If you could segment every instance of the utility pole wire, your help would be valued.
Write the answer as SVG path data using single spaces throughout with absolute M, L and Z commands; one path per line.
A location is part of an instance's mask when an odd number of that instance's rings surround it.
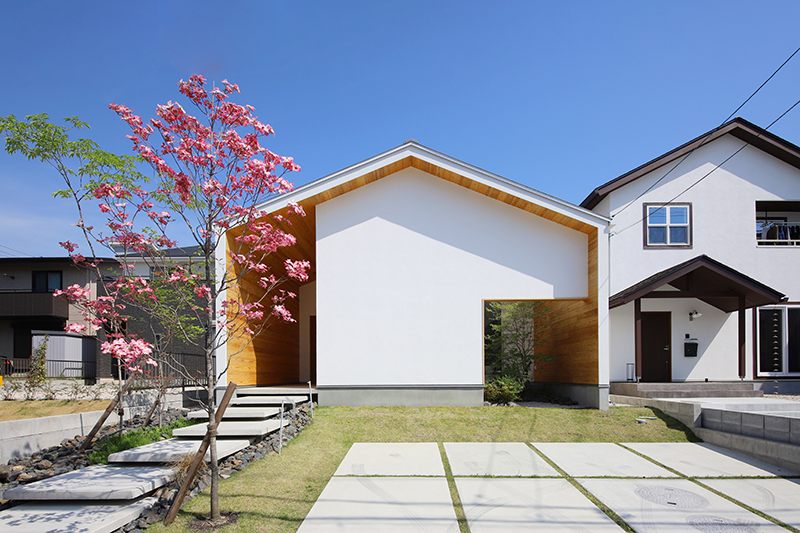
M 718 126 L 711 131 L 703 138 L 699 144 L 683 157 L 676 162 L 674 166 L 649 187 L 616 213 L 612 215 L 612 219 L 637 201 L 643 196 L 650 191 L 670 174 L 698 149 L 706 144 L 708 138 L 738 113 L 771 79 L 800 51 L 800 46 L 742 103 Z M 783 116 L 782 114 L 773 124 Z

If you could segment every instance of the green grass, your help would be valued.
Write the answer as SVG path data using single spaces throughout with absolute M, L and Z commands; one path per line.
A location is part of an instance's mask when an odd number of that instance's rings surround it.
M 89 456 L 90 463 L 96 464 L 108 464 L 108 456 L 114 453 L 130 449 L 173 437 L 172 436 L 172 430 L 196 424 L 199 421 L 184 419 L 179 419 L 168 426 L 143 428 L 122 433 L 115 434 L 106 439 L 100 439 Z
M 617 407 L 609 411 L 562 409 L 529 409 L 521 407 L 492 407 L 458 408 L 449 407 L 411 408 L 316 408 L 314 422 L 283 449 L 282 455 L 273 455 L 220 483 L 221 509 L 240 513 L 239 523 L 225 528 L 225 532 L 295 532 L 353 443 L 360 442 L 685 442 L 698 440 L 685 426 L 657 411 L 641 407 Z M 209 509 L 208 490 L 185 505 L 173 525 L 167 528 L 157 524 L 148 529 L 148 533 L 163 531 L 183 531 L 188 520 L 207 514 Z M 642 416 L 657 416 L 656 420 L 640 425 L 635 419 Z
M 92 411 L 103 411 L 108 405 L 110 400 L 40 400 L 28 401 L 22 400 L 4 401 L 0 401 L 0 421 L 6 421 L 69 414 L 80 413 Z

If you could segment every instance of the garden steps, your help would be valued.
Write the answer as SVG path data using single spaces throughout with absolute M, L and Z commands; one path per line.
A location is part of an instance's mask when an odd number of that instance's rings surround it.
M 281 420 L 247 421 L 222 421 L 219 425 L 217 429 L 218 437 L 262 437 L 268 434 L 279 430 L 281 426 Z M 208 423 L 204 423 L 173 430 L 173 437 L 186 437 L 203 438 L 206 433 Z M 289 425 L 290 421 L 286 418 L 283 422 L 283 426 Z
M 0 512 L 0 530 L 4 533 L 51 533 L 55 531 L 63 531 L 87 533 L 109 533 L 137 519 L 143 511 L 153 506 L 158 499 L 154 497 L 144 497 L 132 502 L 66 502 L 38 501 L 28 502 Z
M 88 467 L 6 490 L 2 498 L 15 501 L 26 500 L 55 500 L 59 501 L 80 500 L 133 500 L 156 490 L 170 481 L 174 472 L 173 468 L 166 466 L 140 466 L 94 465 Z
M 108 458 L 109 463 L 170 463 L 178 461 L 189 454 L 196 454 L 202 441 L 197 439 L 172 438 L 170 439 L 111 454 Z M 218 461 L 238 452 L 252 444 L 252 439 L 217 439 L 217 449 Z M 206 452 L 205 461 L 210 461 L 210 452 Z
M 223 420 L 242 419 L 267 419 L 277 416 L 280 412 L 280 407 L 271 407 L 254 406 L 250 407 L 228 407 L 223 416 Z M 208 420 L 208 413 L 203 410 L 191 411 L 187 416 L 188 419 L 199 420 Z
M 251 406 L 259 406 L 263 407 L 270 406 L 277 407 L 281 406 L 284 401 L 291 407 L 291 400 L 297 404 L 303 403 L 308 401 L 308 395 L 277 396 L 257 395 L 243 397 L 238 395 L 235 399 L 231 400 L 230 405 L 234 407 Z

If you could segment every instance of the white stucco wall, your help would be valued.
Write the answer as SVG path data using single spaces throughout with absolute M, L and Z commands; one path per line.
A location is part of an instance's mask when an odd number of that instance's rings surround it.
M 318 335 L 317 374 L 319 386 L 332 385 L 482 384 L 483 377 L 483 300 L 582 298 L 587 296 L 587 236 L 422 172 L 411 167 L 317 206 L 317 297 Z
M 612 216 L 611 261 L 611 291 L 612 295 L 657 272 L 701 254 L 705 254 L 788 295 L 792 301 L 800 301 L 800 277 L 787 274 L 789 265 L 800 265 L 800 247 L 757 247 L 755 235 L 755 201 L 760 200 L 800 200 L 800 171 L 753 147 L 749 146 L 686 192 L 683 192 L 741 147 L 744 142 L 728 135 L 700 148 L 650 191 L 634 201 L 637 196 L 650 187 L 674 166 L 673 162 L 613 192 L 595 208 L 596 212 Z M 692 202 L 693 244 L 692 249 L 643 249 L 643 203 L 671 202 L 676 197 L 675 202 Z M 621 211 L 632 200 L 633 205 Z
M 674 167 L 675 161 L 611 193 L 595 207 L 594 211 L 612 217 L 610 252 L 611 295 L 623 290 L 655 273 L 700 255 L 704 254 L 787 295 L 790 301 L 800 301 L 800 277 L 791 274 L 800 266 L 800 247 L 757 247 L 755 233 L 755 201 L 760 200 L 800 200 L 800 171 L 749 145 L 717 170 L 711 171 L 742 146 L 744 142 L 727 135 L 699 149 L 666 176 L 660 183 L 655 183 Z M 738 380 L 737 352 L 738 320 L 736 312 L 725 314 L 695 299 L 682 300 L 643 300 L 642 311 L 671 311 L 673 328 L 673 380 Z M 688 249 L 644 249 L 643 203 L 691 202 L 692 230 L 692 247 Z M 610 368 L 612 381 L 625 381 L 625 362 L 633 362 L 633 304 L 610 311 Z M 746 312 L 746 379 L 753 378 L 752 310 Z M 689 332 L 699 340 L 699 357 L 695 359 L 683 357 L 683 336 Z M 704 313 L 700 319 L 688 323 L 688 312 L 694 309 Z M 650 187 L 654 189 L 636 198 Z

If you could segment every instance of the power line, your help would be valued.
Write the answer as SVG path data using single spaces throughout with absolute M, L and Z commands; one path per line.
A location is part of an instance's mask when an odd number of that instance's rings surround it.
M 673 202 L 685 193 L 697 185 L 721 167 L 727 162 L 734 157 L 750 144 L 745 142 L 742 146 L 720 163 L 716 165 L 708 172 L 672 198 L 658 207 L 660 209 L 665 207 Z M 766 131 L 774 125 L 792 110 L 800 104 L 800 100 L 798 100 L 765 128 L 763 129 Z M 646 217 L 646 215 L 636 222 L 611 235 L 616 235 L 636 226 L 644 221 Z M 756 135 L 756 139 L 761 137 L 762 133 L 760 132 Z
M 669 175 L 700 147 L 704 146 L 709 137 L 732 118 L 793 58 L 800 50 L 800 46 L 742 103 L 718 126 L 712 130 L 702 139 L 700 143 L 680 159 L 663 175 L 649 187 L 613 215 L 612 218 L 621 213 L 636 202 L 643 196 L 649 192 L 657 185 Z M 780 119 L 782 115 L 775 122 Z
M 22 255 L 23 256 L 34 257 L 38 257 L 31 254 L 26 253 L 4 245 L 0 244 L 0 247 Z M 18 257 L 17 255 L 13 255 L 3 250 L 0 250 L 0 253 L 6 254 L 10 257 Z

